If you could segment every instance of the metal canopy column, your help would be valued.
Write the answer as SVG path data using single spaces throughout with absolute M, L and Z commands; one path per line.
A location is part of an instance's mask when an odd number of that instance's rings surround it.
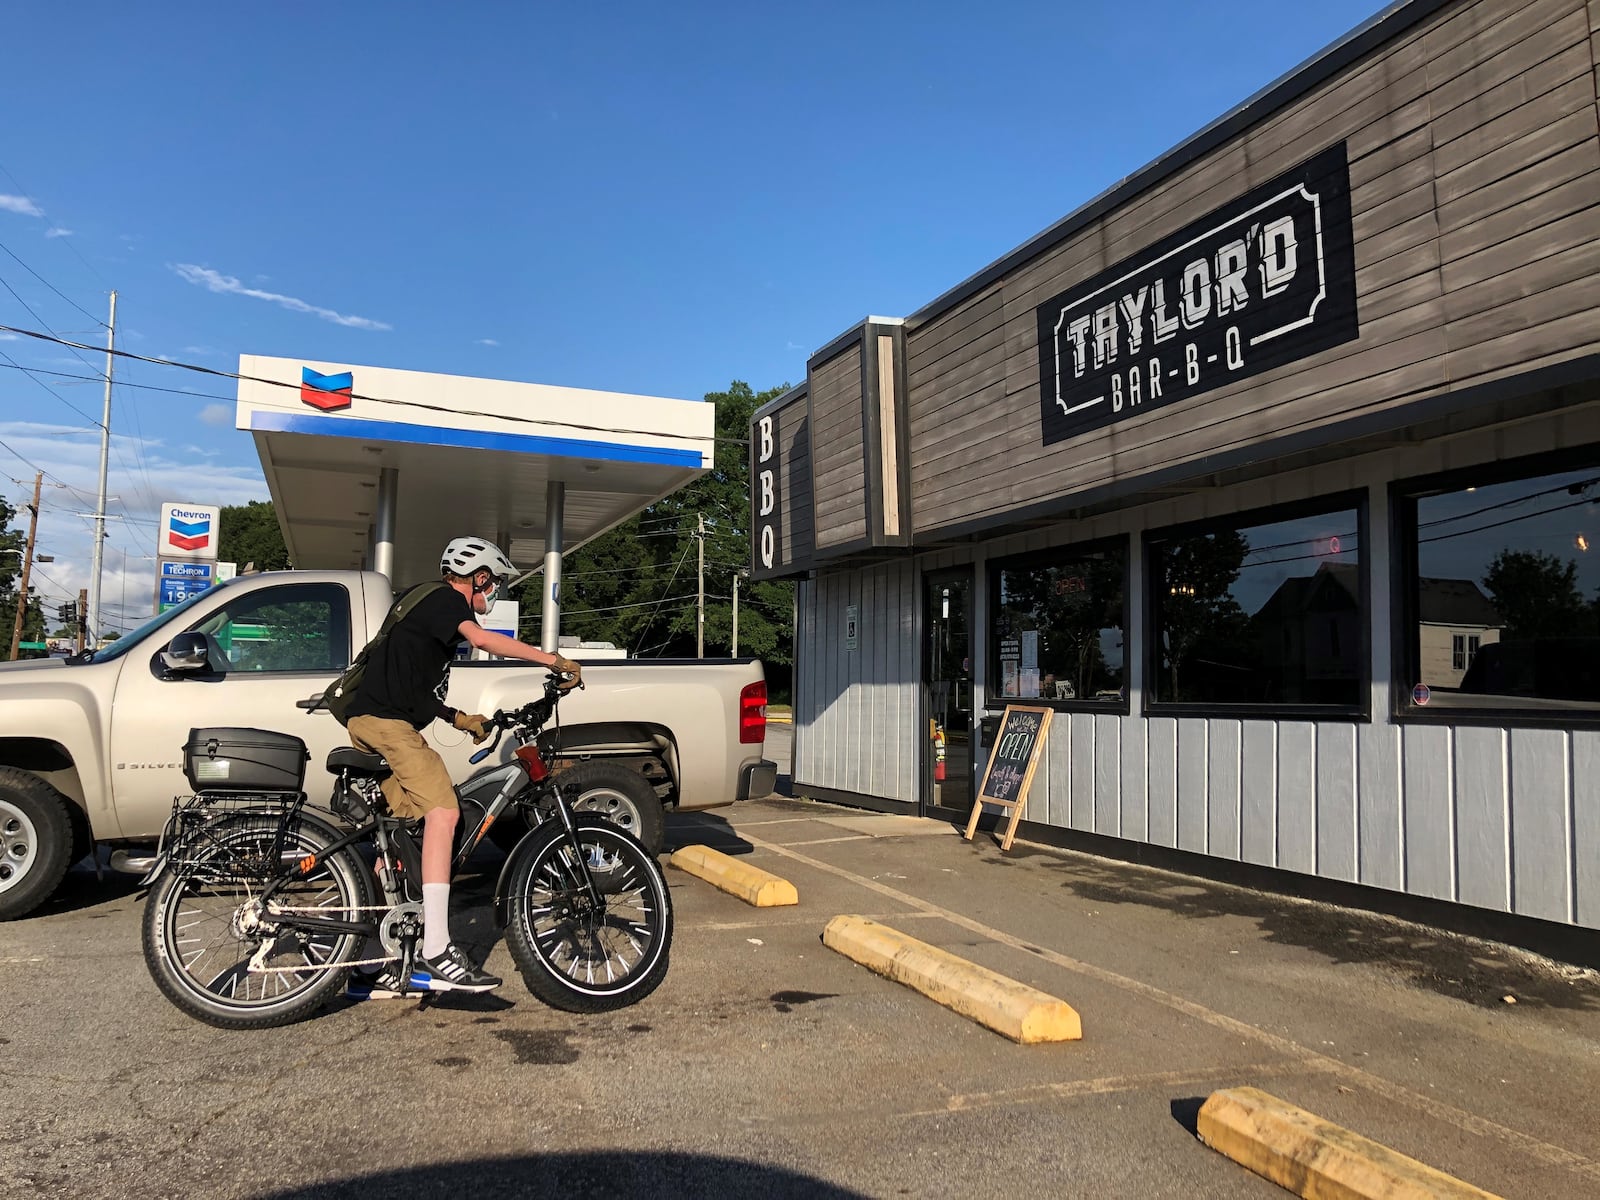
M 396 515 L 398 499 L 398 469 L 393 467 L 385 467 L 380 469 L 373 547 L 372 568 L 387 577 L 393 582 L 394 568 Z
M 554 653 L 558 651 L 565 487 L 563 482 L 552 480 L 547 483 L 546 500 L 546 521 L 541 632 L 541 648 L 547 652 Z

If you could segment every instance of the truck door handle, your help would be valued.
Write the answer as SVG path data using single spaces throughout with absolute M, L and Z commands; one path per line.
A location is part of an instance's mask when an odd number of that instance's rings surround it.
M 320 707 L 325 693 L 319 692 L 309 697 L 295 702 L 296 707 L 307 710 L 311 710 Z

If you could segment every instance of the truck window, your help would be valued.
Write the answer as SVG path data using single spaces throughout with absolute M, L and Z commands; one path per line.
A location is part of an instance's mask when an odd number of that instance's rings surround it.
M 164 626 L 170 625 L 173 633 L 182 628 L 181 623 L 190 610 L 214 597 L 217 588 L 229 586 L 230 581 L 223 581 L 204 591 L 195 593 L 178 605 L 150 618 L 109 645 L 69 661 L 102 663 L 111 661 L 125 654 Z
M 347 589 L 335 583 L 297 583 L 249 591 L 190 628 L 207 635 L 212 642 L 213 661 L 229 673 L 326 672 L 341 670 L 350 663 L 350 603 Z

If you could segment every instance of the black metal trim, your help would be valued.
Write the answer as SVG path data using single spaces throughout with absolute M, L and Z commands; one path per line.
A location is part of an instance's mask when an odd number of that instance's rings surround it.
M 1355 417 L 1341 422 L 1219 452 L 1131 479 L 1106 484 L 1062 497 L 1051 498 L 947 526 L 918 530 L 915 545 L 923 550 L 933 543 L 993 536 L 1033 521 L 1066 517 L 1077 512 L 1135 506 L 1155 498 L 1152 492 L 1175 488 L 1203 477 L 1366 439 L 1390 435 L 1430 420 L 1449 420 L 1448 432 L 1469 429 L 1482 422 L 1461 421 L 1467 410 L 1518 400 L 1526 402 L 1513 416 L 1533 415 L 1590 401 L 1588 396 L 1569 401 L 1558 395 L 1537 396 L 1600 378 L 1600 354 L 1589 354 L 1546 367 L 1465 388 L 1441 392 L 1383 412 Z M 1358 446 L 1336 457 L 1351 457 L 1369 450 Z
M 796 797 L 824 801 L 830 803 L 888 813 L 916 816 L 919 812 L 917 804 L 842 790 L 823 787 L 793 781 L 791 789 Z
M 969 643 L 975 635 L 974 622 L 976 588 L 982 584 L 974 562 L 918 571 L 915 604 L 915 620 L 918 664 L 917 695 L 918 724 L 914 743 L 918 748 L 915 770 L 918 797 L 914 811 L 922 816 L 939 809 L 932 803 L 934 758 L 931 741 L 923 735 L 933 720 L 929 685 L 927 625 L 926 619 L 928 590 L 945 579 L 964 579 L 967 584 L 966 621 Z M 978 712 L 975 705 L 971 715 L 972 725 L 968 733 L 969 760 L 967 805 L 970 810 L 978 782 L 973 753 L 976 743 Z
M 1322 902 L 1388 915 L 1471 936 L 1517 945 L 1552 958 L 1586 967 L 1600 967 L 1600 930 L 1476 907 L 1462 902 L 1433 899 L 1370 885 L 1332 879 L 1164 846 L 1023 820 L 1019 825 L 1019 837 L 1043 845 L 1206 879 L 1232 886 Z M 986 816 L 980 824 L 990 827 L 996 818 Z
M 1464 484 L 1492 485 L 1587 468 L 1600 469 L 1600 442 L 1390 481 L 1388 489 L 1395 543 L 1391 557 L 1393 567 L 1391 715 L 1395 723 L 1404 725 L 1571 729 L 1600 729 L 1600 711 L 1590 708 L 1543 707 L 1536 710 L 1492 703 L 1438 707 L 1418 706 L 1412 699 L 1412 685 L 1402 681 L 1420 678 L 1420 615 L 1416 597 L 1420 568 L 1417 531 L 1417 498 L 1425 493 L 1459 491 Z
M 1139 538 L 1144 571 L 1144 660 L 1141 666 L 1145 717 L 1261 718 L 1371 722 L 1371 598 L 1367 510 L 1369 497 L 1366 489 L 1353 489 L 1322 495 L 1287 504 L 1243 510 L 1223 516 L 1200 519 L 1144 531 Z M 1248 524 L 1274 523 L 1327 513 L 1344 508 L 1356 510 L 1359 548 L 1358 584 L 1361 594 L 1361 671 L 1358 683 L 1359 704 L 1347 706 L 1278 703 L 1164 702 L 1155 699 L 1159 660 L 1156 620 L 1158 606 L 1154 599 L 1152 562 L 1155 542 L 1218 529 L 1235 529 Z
M 1356 28 L 1166 152 L 991 264 L 912 313 L 906 320 L 908 330 L 926 324 L 1046 252 L 1309 93 L 1330 78 L 1457 0 L 1402 0 Z
M 1128 660 L 1127 648 L 1131 607 L 1129 588 L 1132 556 L 1139 551 L 1131 534 L 1121 534 L 1016 553 L 986 560 L 986 585 L 989 602 L 987 627 L 984 631 L 986 667 L 984 711 L 1002 711 L 1007 704 L 1022 702 L 1051 708 L 1056 711 L 1128 716 L 1131 711 L 1129 679 L 1134 666 Z M 986 652 L 994 649 L 994 616 L 999 604 L 999 572 L 1008 568 L 1022 569 L 1047 564 L 1053 559 L 1079 557 L 1115 547 L 1120 543 L 1123 554 L 1123 584 L 1122 629 L 1124 640 L 1123 694 L 1118 701 L 1066 700 L 998 696 L 997 656 Z M 991 698 L 989 692 L 992 687 L 997 694 Z

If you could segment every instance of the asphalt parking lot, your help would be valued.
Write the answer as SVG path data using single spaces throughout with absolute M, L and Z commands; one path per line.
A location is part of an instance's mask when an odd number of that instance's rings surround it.
M 551 1011 L 527 994 L 485 909 L 482 877 L 463 884 L 456 933 L 508 980 L 494 996 L 337 1004 L 297 1027 L 230 1034 L 190 1021 L 160 997 L 139 955 L 139 898 L 129 882 L 76 869 L 64 894 L 40 916 L 0 927 L 0 1175 L 8 1195 L 165 1196 L 459 1195 L 687 1195 L 758 1190 L 768 1195 L 968 1196 L 1006 1190 L 1069 1196 L 1251 1197 L 1286 1194 L 1201 1145 L 1190 1132 L 1197 1100 L 1217 1088 L 1250 1083 L 1503 1196 L 1600 1196 L 1600 981 L 1594 974 L 1382 918 L 1290 901 L 1020 842 L 1009 855 L 942 824 L 777 798 L 669 821 L 670 842 L 711 844 L 794 881 L 800 905 L 757 911 L 678 870 L 668 870 L 677 920 L 671 971 L 659 991 L 635 1008 L 596 1018 Z M 1068 1000 L 1083 1016 L 1082 1042 L 1021 1047 L 824 948 L 819 933 L 836 913 L 860 913 Z

